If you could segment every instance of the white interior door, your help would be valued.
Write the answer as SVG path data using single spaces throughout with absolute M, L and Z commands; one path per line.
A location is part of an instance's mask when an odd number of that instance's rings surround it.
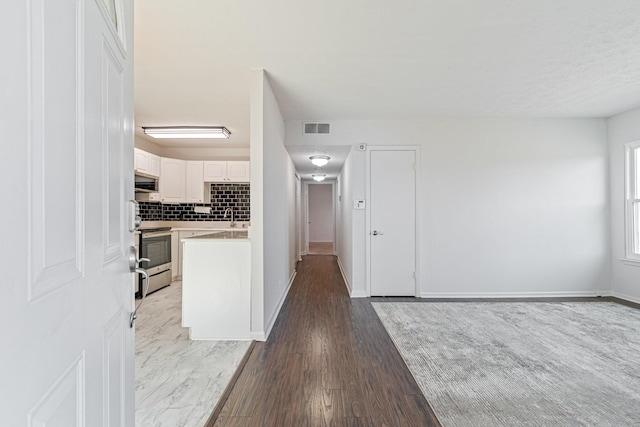
M 335 233 L 333 195 L 333 187 L 332 183 L 309 183 L 307 187 L 308 191 L 309 227 L 309 242 L 333 242 Z
M 412 150 L 370 150 L 370 223 L 369 237 L 370 241 L 370 288 L 371 296 L 416 296 L 416 152 Z
M 3 209 L 4 241 L 1 257 L 4 277 L 0 292 L 1 340 L 3 349 L 0 353 L 0 424 L 10 426 L 134 426 L 134 330 L 128 326 L 133 303 L 132 275 L 128 269 L 127 254 L 134 238 L 128 227 L 128 201 L 133 197 L 132 2 L 117 0 L 29 0 L 4 4 L 4 14 L 9 17 L 3 29 L 3 94 L 0 108 L 3 148 L 0 164 L 2 172 L 2 200 L 12 209 Z

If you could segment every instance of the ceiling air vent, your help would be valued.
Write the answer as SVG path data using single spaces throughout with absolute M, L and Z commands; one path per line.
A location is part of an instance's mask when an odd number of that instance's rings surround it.
M 330 132 L 330 124 L 328 123 L 304 123 L 304 134 L 329 134 Z

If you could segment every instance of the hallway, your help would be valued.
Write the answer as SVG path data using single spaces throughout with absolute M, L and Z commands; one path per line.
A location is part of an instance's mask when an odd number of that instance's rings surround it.
M 228 398 L 218 416 L 214 426 L 321 426 L 325 425 L 346 426 L 440 426 L 430 408 L 371 306 L 371 299 L 350 299 L 334 256 L 306 256 L 298 265 L 298 273 L 267 342 L 257 343 Z

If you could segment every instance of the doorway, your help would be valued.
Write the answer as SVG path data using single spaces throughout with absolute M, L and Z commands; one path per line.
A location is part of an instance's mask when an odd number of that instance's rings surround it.
M 306 189 L 307 213 L 306 252 L 310 255 L 334 255 L 335 251 L 335 218 L 334 195 L 334 186 L 333 182 L 325 183 L 312 183 L 310 182 L 305 185 Z
M 378 147 L 370 150 L 367 165 L 369 178 L 368 189 L 369 208 L 367 218 L 367 271 L 370 296 L 418 296 L 418 217 L 417 193 L 418 195 L 419 152 L 417 147 Z

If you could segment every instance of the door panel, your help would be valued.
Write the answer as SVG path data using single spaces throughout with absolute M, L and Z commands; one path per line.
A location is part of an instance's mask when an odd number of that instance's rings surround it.
M 30 138 L 26 141 L 29 146 L 31 179 L 29 205 L 31 236 L 30 254 L 31 276 L 29 291 L 29 300 L 35 299 L 69 283 L 81 275 L 81 242 L 77 238 L 82 220 L 78 207 L 82 200 L 78 179 L 83 160 L 75 155 L 81 141 L 74 117 L 81 111 L 78 99 L 82 92 L 81 77 L 77 71 L 80 61 L 80 53 L 76 49 L 76 36 L 81 23 L 76 16 L 75 2 L 52 3 L 34 0 L 30 4 L 31 24 L 33 35 L 29 49 L 30 78 L 29 84 L 31 105 L 40 107 L 33 108 L 29 120 Z M 55 60 L 57 68 L 53 69 L 47 65 Z
M 370 210 L 370 287 L 372 296 L 416 296 L 415 276 L 416 236 L 416 173 L 415 169 L 416 155 L 415 151 L 400 151 L 372 150 L 370 154 L 370 187 L 371 191 Z

